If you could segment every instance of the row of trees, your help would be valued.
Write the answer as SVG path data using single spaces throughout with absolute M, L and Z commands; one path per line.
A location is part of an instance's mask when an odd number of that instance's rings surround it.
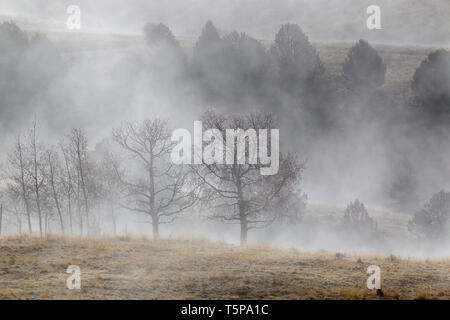
M 111 145 L 106 144 L 94 151 L 89 151 L 86 135 L 82 130 L 75 129 L 55 146 L 46 145 L 39 139 L 36 124 L 24 135 L 18 137 L 14 147 L 9 154 L 3 182 L 6 186 L 2 196 L 5 210 L 14 218 L 19 232 L 25 232 L 22 226 L 26 225 L 26 231 L 32 234 L 37 226 L 40 235 L 50 232 L 73 233 L 92 235 L 100 233 L 105 221 L 110 220 L 115 231 L 118 212 L 130 211 L 143 215 L 153 227 L 153 236 L 158 237 L 160 224 L 172 223 L 179 214 L 192 208 L 208 210 L 212 218 L 241 225 L 241 243 L 246 243 L 248 231 L 255 228 L 263 228 L 280 218 L 298 219 L 301 213 L 292 205 L 304 201 L 298 187 L 303 167 L 292 155 L 280 156 L 279 173 L 272 176 L 262 176 L 259 172 L 261 164 L 226 164 L 174 165 L 170 157 L 174 144 L 167 122 L 155 117 L 138 123 L 126 123 L 112 131 Z M 205 127 L 223 131 L 227 128 L 259 129 L 274 127 L 273 117 L 256 113 L 240 117 L 227 117 L 208 111 L 203 117 Z M 107 214 L 101 215 L 104 210 Z
M 241 228 L 241 243 L 246 243 L 248 231 L 257 228 L 265 228 L 278 219 L 298 222 L 303 213 L 305 196 L 298 187 L 304 167 L 291 155 L 281 155 L 279 174 L 271 176 L 260 176 L 261 164 L 208 164 L 180 166 L 172 163 L 170 156 L 175 142 L 171 140 L 168 123 L 155 117 L 138 123 L 126 123 L 112 131 L 110 139 L 114 145 L 107 143 L 93 151 L 89 151 L 86 135 L 82 130 L 74 129 L 54 147 L 39 141 L 36 122 L 25 134 L 18 137 L 7 159 L 4 172 L 4 188 L 0 195 L 0 234 L 5 227 L 4 212 L 12 217 L 17 231 L 33 234 L 37 226 L 40 236 L 49 232 L 95 235 L 101 233 L 107 219 L 112 225 L 112 232 L 116 233 L 117 215 L 125 210 L 143 215 L 153 227 L 153 236 L 158 237 L 160 225 L 173 222 L 182 212 L 188 212 L 190 208 L 208 211 L 211 218 L 239 224 Z M 408 224 L 408 229 L 421 239 L 438 240 L 445 238 L 450 227 L 450 192 L 442 191 L 434 195 L 424 208 L 416 212 Z M 340 229 L 354 241 L 377 241 L 383 238 L 375 220 L 370 217 L 363 203 L 356 200 L 347 206 Z M 208 111 L 202 118 L 205 128 L 219 130 L 225 138 L 225 129 L 271 128 L 274 124 L 272 116 L 260 114 L 251 114 L 244 117 L 228 117 Z M 101 208 L 105 209 L 107 215 L 101 215 Z
M 44 145 L 38 138 L 36 121 L 33 125 L 24 135 L 18 136 L 13 149 L 8 155 L 3 182 L 7 184 L 3 197 L 8 201 L 4 208 L 15 216 L 18 229 L 22 233 L 22 225 L 25 224 L 28 232 L 33 233 L 32 220 L 37 218 L 38 231 L 41 236 L 50 231 L 50 221 L 56 218 L 62 233 L 74 231 L 74 224 L 77 223 L 82 234 L 84 224 L 87 231 L 91 230 L 89 223 L 92 219 L 89 218 L 90 206 L 98 192 L 96 183 L 92 177 L 94 169 L 88 159 L 87 139 L 82 131 L 75 129 L 56 146 Z
M 273 96 L 280 97 L 280 93 L 288 94 L 291 98 L 300 100 L 303 105 L 315 104 L 318 109 L 324 101 L 322 96 L 331 94 L 331 90 L 324 76 L 325 71 L 322 61 L 306 35 L 298 25 L 289 23 L 282 26 L 276 35 L 273 43 L 268 49 L 259 41 L 244 33 L 233 32 L 222 37 L 211 21 L 207 21 L 193 51 L 193 56 L 190 64 L 182 49 L 167 26 L 147 24 L 144 29 L 148 42 L 152 46 L 164 44 L 164 49 L 173 53 L 170 58 L 173 63 L 174 56 L 184 68 L 180 70 L 191 74 L 192 78 L 198 83 L 206 98 L 212 101 L 224 100 L 228 103 L 244 102 L 250 98 L 264 105 L 280 106 L 280 101 Z M 412 83 L 412 87 L 418 103 L 431 113 L 450 110 L 450 53 L 443 49 L 431 53 L 415 72 Z M 366 40 L 360 40 L 349 51 L 342 67 L 343 84 L 350 92 L 368 94 L 385 84 L 387 67 L 378 53 Z
M 157 76 L 159 85 L 175 84 L 180 92 L 196 88 L 195 96 L 201 95 L 203 104 L 226 108 L 263 108 L 277 114 L 283 111 L 308 110 L 311 114 L 335 120 L 341 101 L 336 98 L 335 86 L 327 79 L 322 61 L 306 35 L 297 24 L 282 25 L 270 46 L 264 45 L 259 41 L 244 33 L 233 32 L 227 35 L 221 35 L 212 22 L 207 22 L 193 49 L 192 57 L 188 57 L 170 30 L 167 26 L 147 24 L 143 30 L 151 50 L 141 69 L 150 69 L 149 73 Z M 18 119 L 31 108 L 35 108 L 39 101 L 45 101 L 45 109 L 61 104 L 60 94 L 56 94 L 49 89 L 64 73 L 65 65 L 57 49 L 45 36 L 22 31 L 13 23 L 1 23 L 0 28 L 0 95 L 0 112 L 3 128 L 12 122 L 10 118 Z M 439 50 L 430 54 L 422 63 L 415 73 L 412 84 L 416 104 L 431 114 L 442 114 L 450 109 L 450 53 L 445 50 Z M 352 94 L 372 92 L 384 84 L 387 67 L 377 52 L 368 42 L 360 40 L 349 51 L 342 68 L 342 82 Z
M 193 49 L 192 59 L 187 56 L 169 28 L 161 24 L 157 25 L 148 24 L 143 28 L 149 46 L 154 49 L 151 63 L 154 73 L 161 77 L 162 82 L 182 80 L 195 84 L 207 103 L 222 104 L 228 107 L 232 105 L 256 105 L 274 109 L 287 102 L 297 107 L 309 106 L 313 109 L 322 110 L 324 106 L 331 109 L 337 100 L 331 99 L 333 91 L 325 76 L 325 70 L 317 51 L 311 44 L 307 36 L 298 25 L 289 23 L 281 26 L 269 48 L 247 34 L 235 32 L 222 36 L 210 20 L 204 27 Z M 18 113 L 25 112 L 30 99 L 38 95 L 42 96 L 48 86 L 62 75 L 65 67 L 57 49 L 45 36 L 38 34 L 30 34 L 21 30 L 12 22 L 0 23 L 0 93 L 2 97 L 0 104 L 0 111 L 3 121 Z M 417 104 L 433 114 L 447 112 L 450 108 L 450 53 L 446 50 L 439 50 L 429 54 L 416 71 L 412 80 L 412 88 L 415 94 Z M 370 92 L 384 84 L 387 67 L 375 49 L 366 41 L 360 40 L 349 51 L 342 68 L 342 80 L 346 88 L 352 92 Z M 9 124 L 5 120 L 3 125 Z

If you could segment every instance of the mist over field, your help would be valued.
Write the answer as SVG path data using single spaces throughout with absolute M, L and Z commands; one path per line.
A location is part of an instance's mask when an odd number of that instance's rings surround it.
M 304 250 L 361 251 L 405 256 L 442 258 L 450 255 L 450 164 L 449 118 L 450 84 L 450 3 L 446 1 L 404 0 L 377 0 L 381 10 L 381 30 L 369 30 L 366 25 L 368 7 L 374 1 L 340 0 L 244 0 L 107 1 L 1 0 L 0 7 L 0 155 L 1 162 L 0 201 L 4 206 L 2 234 L 28 233 L 60 233 L 89 235 L 118 234 L 155 235 L 155 222 L 162 236 L 202 237 L 237 244 L 248 241 Z M 280 129 L 280 150 L 286 161 L 280 167 L 280 174 L 267 181 L 251 176 L 257 186 L 249 192 L 250 200 L 237 211 L 240 203 L 229 204 L 218 189 L 224 182 L 204 182 L 212 174 L 233 175 L 226 168 L 196 173 L 188 183 L 188 166 L 176 167 L 166 176 L 162 165 L 158 169 L 161 176 L 151 180 L 164 193 L 168 189 L 178 196 L 165 195 L 161 202 L 170 201 L 155 221 L 148 194 L 139 199 L 139 193 L 152 192 L 146 184 L 148 165 L 127 143 L 135 143 L 144 150 L 138 139 L 153 129 L 168 137 L 175 128 L 185 128 L 192 132 L 194 121 L 202 119 L 213 127 L 222 120 L 229 126 L 263 124 Z M 66 30 L 67 6 L 77 4 L 81 10 L 81 30 Z M 25 178 L 21 178 L 18 151 L 23 142 Z M 271 115 L 271 120 L 247 117 L 251 112 Z M 143 123 L 145 119 L 167 119 L 167 128 L 157 122 Z M 291 56 L 285 50 L 290 35 L 294 43 Z M 244 210 L 248 216 L 248 230 L 242 235 Z M 82 156 L 71 151 L 77 144 L 82 146 Z M 272 194 L 272 186 L 279 186 L 283 192 Z M 261 204 L 263 195 L 272 202 Z M 70 165 L 64 162 L 66 148 Z M 290 162 L 289 152 L 297 156 Z
M 124 5 L 122 1 L 101 0 L 95 2 L 83 0 L 73 2 L 69 1 L 23 0 L 4 0 L 0 6 L 2 13 L 16 16 L 18 20 L 23 18 L 25 26 L 41 25 L 47 28 L 58 30 L 64 27 L 66 18 L 60 14 L 71 4 L 76 4 L 85 9 L 83 16 L 84 28 L 105 32 L 138 33 L 146 22 L 161 22 L 170 26 L 175 35 L 191 37 L 198 35 L 207 20 L 212 20 L 225 32 L 236 30 L 248 33 L 257 38 L 264 39 L 272 39 L 274 33 L 281 24 L 288 22 L 299 23 L 307 34 L 314 40 L 352 40 L 364 38 L 370 41 L 396 43 L 420 43 L 424 44 L 448 42 L 450 40 L 448 32 L 449 25 L 448 18 L 450 4 L 443 0 L 430 1 L 424 0 L 399 0 L 393 1 L 381 0 L 374 3 L 370 1 L 338 0 L 287 0 L 275 1 L 265 0 L 261 1 L 255 0 L 237 1 L 221 0 L 212 2 L 203 0 L 177 0 L 161 2 L 157 1 L 133 0 Z M 383 11 L 383 29 L 372 33 L 366 27 L 366 8 L 373 4 L 380 6 Z

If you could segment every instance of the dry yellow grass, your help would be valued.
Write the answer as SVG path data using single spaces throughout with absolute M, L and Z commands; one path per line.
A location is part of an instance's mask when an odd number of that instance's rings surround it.
M 21 236 L 0 238 L 0 299 L 236 299 L 379 299 L 374 292 L 366 289 L 366 268 L 373 263 L 381 267 L 384 299 L 450 299 L 450 260 L 424 260 L 402 259 L 392 256 L 372 256 L 360 254 L 339 255 L 323 252 L 313 254 L 259 245 L 240 247 L 198 239 L 171 239 L 149 240 L 144 238 L 108 237 L 84 239 L 50 236 L 43 238 Z M 70 290 L 66 288 L 66 268 L 71 264 L 81 267 L 81 290 Z

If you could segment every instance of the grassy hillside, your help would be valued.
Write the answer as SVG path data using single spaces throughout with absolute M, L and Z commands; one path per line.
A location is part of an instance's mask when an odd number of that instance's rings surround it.
M 395 257 L 369 256 L 360 254 L 342 255 L 325 253 L 307 254 L 294 250 L 285 250 L 264 246 L 251 246 L 239 247 L 202 240 L 172 239 L 151 240 L 134 238 L 66 239 L 54 237 L 36 238 L 18 236 L 0 238 L 0 299 L 218 299 L 381 299 L 366 288 L 366 268 L 373 264 L 380 266 L 382 273 L 383 299 L 450 299 L 450 260 L 426 261 L 409 259 L 401 260 Z M 81 290 L 70 290 L 66 288 L 66 268 L 70 265 L 78 265 L 81 269 Z

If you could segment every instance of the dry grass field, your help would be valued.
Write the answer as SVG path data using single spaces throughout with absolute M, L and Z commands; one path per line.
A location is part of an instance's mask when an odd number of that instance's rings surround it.
M 0 299 L 237 299 L 450 299 L 450 259 L 430 261 L 398 258 L 393 256 L 373 256 L 362 254 L 303 253 L 293 249 L 285 250 L 267 246 L 251 245 L 241 247 L 199 239 L 169 239 L 151 240 L 143 238 L 121 237 L 108 237 L 84 239 L 49 236 L 42 238 L 23 236 L 8 236 L 0 239 Z M 373 264 L 381 267 L 384 297 L 378 297 L 375 292 L 366 288 L 366 268 Z M 78 265 L 81 270 L 81 290 L 69 290 L 66 286 L 66 270 L 69 265 Z

